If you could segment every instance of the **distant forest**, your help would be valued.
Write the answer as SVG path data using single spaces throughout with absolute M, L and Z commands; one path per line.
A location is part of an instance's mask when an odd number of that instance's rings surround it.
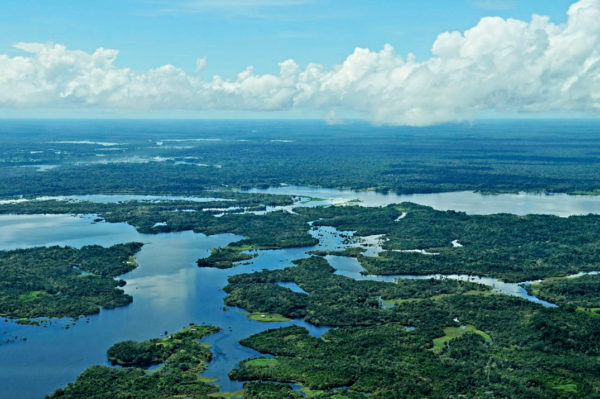
M 523 121 L 479 122 L 472 125 L 451 125 L 428 128 L 377 127 L 357 122 L 329 127 L 322 122 L 296 121 L 6 121 L 0 128 L 0 197 L 105 193 L 113 192 L 191 194 L 208 189 L 232 189 L 275 186 L 288 184 L 375 190 L 382 192 L 419 193 L 465 190 L 489 192 L 533 191 L 538 192 L 596 193 L 600 184 L 600 143 L 595 133 L 597 121 Z

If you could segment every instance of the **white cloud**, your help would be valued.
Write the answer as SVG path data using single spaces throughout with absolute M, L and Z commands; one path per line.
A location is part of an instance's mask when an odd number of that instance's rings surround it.
M 29 53 L 25 56 L 0 55 L 0 108 L 9 109 L 46 107 L 133 110 L 229 110 L 270 111 L 299 109 L 329 116 L 351 111 L 375 123 L 417 125 L 426 125 L 451 121 L 469 120 L 484 111 L 526 112 L 576 111 L 598 116 L 600 105 L 600 0 L 581 0 L 569 7 L 567 23 L 560 25 L 553 24 L 547 17 L 535 16 L 529 21 L 491 17 L 482 19 L 477 25 L 463 33 L 447 32 L 439 35 L 432 47 L 433 58 L 420 62 L 413 56 L 401 57 L 389 44 L 379 51 L 358 48 L 341 64 L 329 70 L 315 63 L 301 68 L 291 59 L 279 64 L 279 74 L 256 74 L 250 66 L 231 80 L 217 76 L 205 81 L 196 73 L 191 74 L 171 65 L 140 72 L 114 66 L 118 51 L 101 48 L 92 53 L 71 50 L 60 44 L 17 43 L 15 47 Z M 204 67 L 206 60 L 201 58 L 197 64 L 199 72 Z

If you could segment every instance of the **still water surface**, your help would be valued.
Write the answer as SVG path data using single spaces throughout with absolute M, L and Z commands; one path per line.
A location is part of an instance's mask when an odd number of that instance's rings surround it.
M 0 215 L 0 250 L 49 245 L 66 245 L 76 247 L 93 244 L 110 245 L 121 242 L 139 241 L 146 244 L 136 257 L 139 268 L 121 277 L 127 281 L 125 290 L 135 298 L 132 304 L 112 310 L 103 310 L 99 314 L 84 318 L 73 324 L 70 319 L 53 320 L 48 327 L 24 326 L 5 320 L 0 325 L 1 341 L 16 337 L 18 341 L 0 346 L 0 382 L 2 397 L 40 398 L 71 381 L 86 368 L 94 364 L 106 364 L 105 352 L 112 344 L 126 339 L 143 340 L 178 330 L 191 322 L 212 324 L 222 328 L 222 332 L 209 337 L 204 341 L 212 344 L 216 356 L 205 375 L 218 378 L 218 384 L 226 391 L 241 389 L 241 383 L 228 380 L 227 374 L 241 360 L 259 354 L 238 344 L 239 340 L 266 329 L 294 324 L 304 326 L 315 336 L 322 336 L 329 328 L 313 326 L 301 320 L 284 323 L 260 323 L 248 319 L 242 310 L 223 307 L 225 294 L 222 290 L 229 275 L 290 266 L 292 260 L 307 256 L 306 251 L 320 247 L 265 251 L 251 264 L 227 270 L 196 267 L 196 259 L 210 255 L 210 248 L 221 247 L 244 238 L 231 234 L 209 236 L 188 232 L 149 235 L 139 234 L 132 226 L 122 223 L 93 223 L 94 216 L 77 217 L 64 215 Z M 332 236 L 326 242 L 338 239 Z
M 338 204 L 357 200 L 356 205 L 367 206 L 385 206 L 391 204 L 405 202 L 411 202 L 432 207 L 438 210 L 450 210 L 461 211 L 471 214 L 486 214 L 509 213 L 520 215 L 531 214 L 549 214 L 564 217 L 574 215 L 583 215 L 591 213 L 600 213 L 600 196 L 593 196 L 558 194 L 549 195 L 530 193 L 487 195 L 467 191 L 425 194 L 398 195 L 393 193 L 385 194 L 369 191 L 358 191 L 296 186 L 282 186 L 265 189 L 253 189 L 247 192 L 302 196 L 323 199 L 324 202 Z

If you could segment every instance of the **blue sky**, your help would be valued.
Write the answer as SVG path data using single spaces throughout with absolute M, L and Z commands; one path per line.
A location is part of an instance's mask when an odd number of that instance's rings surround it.
M 379 49 L 386 43 L 392 44 L 400 54 L 414 53 L 420 58 L 430 58 L 430 47 L 440 32 L 468 29 L 484 16 L 496 15 L 527 20 L 535 13 L 550 16 L 554 22 L 565 22 L 567 8 L 573 2 L 562 0 L 452 0 L 374 0 L 296 0 L 236 0 L 188 1 L 132 0 L 75 1 L 70 0 L 4 1 L 0 15 L 0 53 L 18 54 L 11 46 L 18 42 L 52 42 L 64 44 L 69 48 L 92 51 L 99 47 L 119 49 L 120 53 L 117 65 L 145 69 L 170 63 L 188 70 L 194 70 L 197 57 L 208 57 L 206 73 L 233 76 L 248 65 L 254 65 L 259 72 L 276 72 L 278 62 L 293 57 L 301 66 L 311 61 L 331 66 L 339 63 L 357 47 Z
M 0 117 L 72 116 L 145 117 L 316 117 L 335 122 L 350 117 L 362 118 L 378 124 L 425 125 L 493 116 L 507 117 L 594 116 L 600 115 L 600 61 L 596 53 L 600 45 L 600 0 L 417 0 L 105 0 L 101 1 L 45 0 L 4 1 L 0 15 Z

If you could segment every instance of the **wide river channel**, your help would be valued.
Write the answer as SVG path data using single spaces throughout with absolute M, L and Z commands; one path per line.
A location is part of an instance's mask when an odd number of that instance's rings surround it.
M 93 223 L 94 216 L 46 215 L 0 215 L 0 249 L 5 250 L 38 246 L 63 245 L 78 247 L 94 244 L 106 246 L 133 241 L 146 243 L 136 258 L 140 267 L 121 277 L 128 282 L 124 290 L 135 298 L 130 305 L 83 318 L 74 323 L 71 319 L 54 319 L 46 327 L 21 325 L 9 320 L 3 320 L 0 330 L 0 383 L 3 398 L 39 398 L 72 381 L 85 369 L 94 364 L 107 364 L 106 351 L 112 344 L 126 339 L 143 340 L 178 330 L 191 322 L 211 324 L 222 328 L 221 332 L 203 340 L 211 344 L 216 357 L 204 375 L 217 378 L 222 389 L 229 392 L 241 389 L 242 383 L 229 380 L 227 374 L 240 360 L 259 354 L 238 344 L 238 340 L 266 329 L 294 324 L 304 326 L 315 336 L 323 335 L 329 328 L 313 326 L 299 319 L 286 323 L 261 323 L 248 319 L 242 310 L 225 306 L 223 289 L 230 275 L 290 266 L 292 260 L 307 257 L 307 252 L 314 249 L 334 249 L 343 247 L 343 237 L 333 228 L 324 228 L 311 232 L 321 241 L 316 247 L 263 251 L 249 264 L 226 270 L 198 268 L 195 263 L 197 259 L 208 255 L 211 248 L 220 247 L 243 238 L 230 234 L 210 236 L 188 232 L 147 235 L 138 233 L 132 226 L 124 223 Z M 512 213 L 517 214 L 551 214 L 559 216 L 600 213 L 600 197 L 526 194 L 484 195 L 467 192 L 409 195 L 399 195 L 287 186 L 255 192 L 293 195 L 323 199 L 305 204 L 311 206 L 359 200 L 362 206 L 377 206 L 408 201 L 431 206 L 441 210 L 452 209 L 474 214 Z M 528 296 L 521 285 L 468 276 L 362 276 L 360 264 L 353 258 L 327 257 L 338 273 L 353 278 L 393 281 L 397 278 L 448 278 L 465 279 L 492 286 L 498 292 L 521 297 L 548 306 L 552 305 Z M 90 195 L 80 199 L 102 202 L 136 199 L 169 199 L 165 197 L 103 196 Z

